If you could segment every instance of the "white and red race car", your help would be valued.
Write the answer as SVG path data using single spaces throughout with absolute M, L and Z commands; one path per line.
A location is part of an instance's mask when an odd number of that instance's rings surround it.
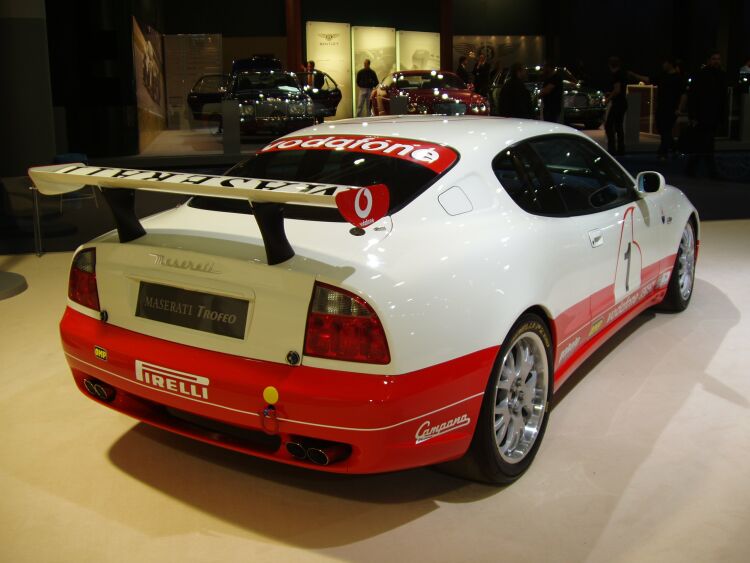
M 682 311 L 691 299 L 699 229 L 697 212 L 684 195 L 653 171 L 634 178 L 591 140 L 572 129 L 551 123 L 494 118 L 407 116 L 343 121 L 312 127 L 274 141 L 222 177 L 73 165 L 34 168 L 29 173 L 42 194 L 59 194 L 88 184 L 100 187 L 114 214 L 118 229 L 80 247 L 72 261 L 68 305 L 60 325 L 64 351 L 79 389 L 99 402 L 148 423 L 196 439 L 268 459 L 334 472 L 373 473 L 457 460 L 453 468 L 474 479 L 507 484 L 523 473 L 539 449 L 547 421 L 551 394 L 600 345 L 642 310 L 657 305 Z M 135 192 L 142 189 L 195 195 L 182 206 L 139 221 L 133 210 Z

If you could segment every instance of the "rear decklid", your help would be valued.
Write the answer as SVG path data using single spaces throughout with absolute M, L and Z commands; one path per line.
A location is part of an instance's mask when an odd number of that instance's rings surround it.
M 326 149 L 323 145 L 338 140 L 332 137 L 305 137 L 273 143 L 263 151 L 270 172 L 289 168 L 289 161 L 301 160 L 308 171 L 312 163 L 336 154 L 329 163 L 336 170 L 327 176 L 347 183 L 305 182 L 290 178 L 272 180 L 249 176 L 238 166 L 239 175 L 216 176 L 85 166 L 81 164 L 34 168 L 28 172 L 41 193 L 60 194 L 88 185 L 98 186 L 111 207 L 119 236 L 105 235 L 94 242 L 96 253 L 96 277 L 100 306 L 110 324 L 136 332 L 192 346 L 264 361 L 285 362 L 288 352 L 303 350 L 307 317 L 315 281 L 358 290 L 349 283 L 355 271 L 367 268 L 367 247 L 388 236 L 391 226 L 392 201 L 404 206 L 410 199 L 399 192 L 391 199 L 389 188 L 382 184 L 370 185 L 361 174 L 361 161 L 380 162 L 377 167 L 394 186 L 403 181 L 408 184 L 416 177 L 402 166 L 393 167 L 390 161 L 404 162 L 408 153 L 415 153 L 409 166 L 430 171 L 423 178 L 434 180 L 458 158 L 456 154 L 424 142 L 409 146 L 404 140 L 351 139 L 355 160 L 341 159 L 345 147 L 342 138 Z M 190 203 L 140 222 L 134 211 L 134 191 L 144 189 L 197 196 Z M 339 174 L 344 163 L 358 169 L 356 178 Z M 94 317 L 99 314 L 71 301 L 71 307 Z M 360 237 L 365 226 L 377 229 L 369 237 Z M 414 197 L 426 188 L 421 184 L 414 186 Z M 448 162 L 442 169 L 435 168 L 435 161 Z M 381 156 L 366 156 L 377 151 Z M 316 219 L 323 211 L 326 218 Z

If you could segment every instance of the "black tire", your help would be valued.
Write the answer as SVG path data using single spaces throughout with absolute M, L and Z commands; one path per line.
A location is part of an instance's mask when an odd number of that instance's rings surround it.
M 488 382 L 473 439 L 466 455 L 459 460 L 442 465 L 441 469 L 465 478 L 497 485 L 507 485 L 518 479 L 530 466 L 541 444 L 549 417 L 549 403 L 552 393 L 554 377 L 551 338 L 545 322 L 536 314 L 524 314 L 514 325 L 503 343 Z M 538 359 L 526 377 L 529 382 L 533 376 L 538 382 L 544 370 L 544 390 L 535 387 L 535 405 L 527 420 L 534 420 L 535 431 L 526 440 L 524 431 L 516 444 L 519 449 L 511 448 L 503 450 L 496 436 L 496 423 L 501 420 L 501 434 L 509 439 L 512 420 L 505 423 L 505 434 L 502 434 L 502 415 L 497 415 L 496 406 L 502 407 L 504 403 L 518 405 L 523 402 L 523 396 L 512 395 L 514 385 L 510 383 L 508 392 L 500 388 L 508 379 L 507 374 L 516 371 L 509 366 L 510 354 L 515 358 L 525 343 L 536 348 L 543 356 Z M 525 417 L 526 405 L 520 407 L 520 416 Z M 509 406 L 506 413 L 511 416 L 515 413 Z M 525 386 L 518 386 L 517 389 L 528 390 Z M 517 459 L 509 459 L 517 452 Z M 537 369 L 543 365 L 545 370 Z M 519 416 L 518 410 L 514 416 Z
M 689 305 L 693 292 L 695 272 L 695 250 L 696 246 L 695 229 L 692 221 L 688 221 L 684 229 L 680 242 L 664 300 L 659 304 L 658 308 L 665 311 L 678 312 L 684 311 Z

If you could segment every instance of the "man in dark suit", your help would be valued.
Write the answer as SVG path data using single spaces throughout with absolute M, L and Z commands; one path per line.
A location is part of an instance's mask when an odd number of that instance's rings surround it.
M 698 73 L 689 88 L 688 97 L 688 114 L 691 126 L 694 127 L 694 152 L 688 160 L 687 169 L 688 175 L 695 175 L 697 166 L 701 159 L 705 159 L 710 176 L 717 179 L 718 174 L 714 157 L 714 141 L 718 127 L 727 118 L 727 82 L 725 73 L 721 67 L 721 54 L 715 50 L 710 55 L 705 66 Z

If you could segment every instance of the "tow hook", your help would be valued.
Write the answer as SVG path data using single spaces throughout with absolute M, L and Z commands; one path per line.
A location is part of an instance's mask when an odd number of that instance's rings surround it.
M 261 424 L 264 431 L 268 434 L 273 435 L 278 434 L 279 430 L 279 424 L 277 418 L 277 412 L 274 406 L 269 405 L 261 412 Z

